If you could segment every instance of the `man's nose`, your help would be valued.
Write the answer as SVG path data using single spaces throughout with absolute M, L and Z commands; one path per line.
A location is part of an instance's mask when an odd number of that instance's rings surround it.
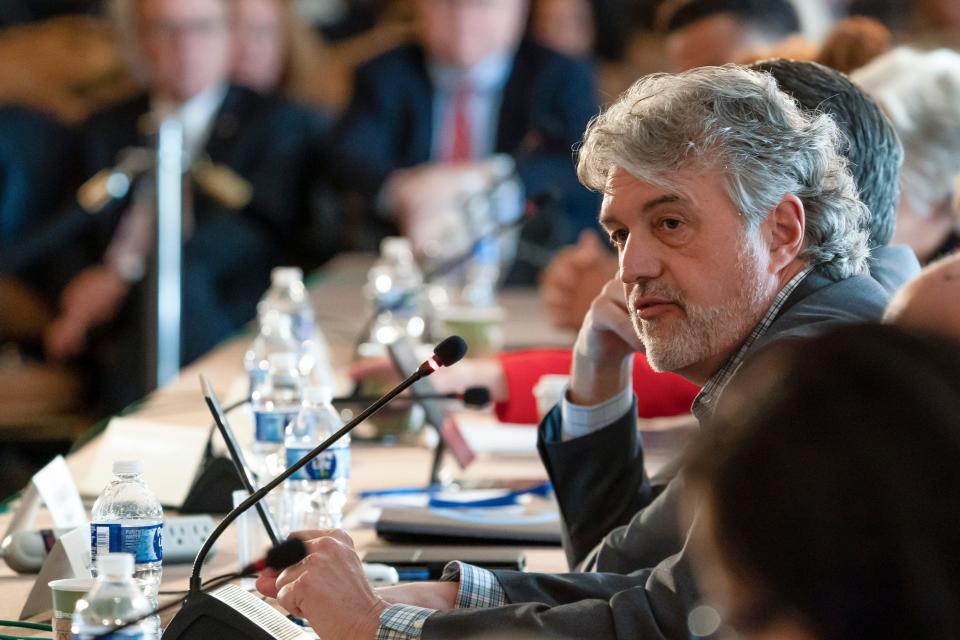
M 623 283 L 630 284 L 657 278 L 663 274 L 663 257 L 654 243 L 643 237 L 631 234 L 623 248 L 620 254 L 620 277 Z

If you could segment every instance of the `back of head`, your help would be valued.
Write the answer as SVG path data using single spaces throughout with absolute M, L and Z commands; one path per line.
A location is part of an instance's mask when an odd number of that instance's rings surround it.
M 802 201 L 806 215 L 806 241 L 802 256 L 831 278 L 842 278 L 864 272 L 867 253 L 866 235 L 862 229 L 867 210 L 857 197 L 854 183 L 837 148 L 839 134 L 833 120 L 825 115 L 806 112 L 779 90 L 772 76 L 733 65 L 699 68 L 679 74 L 653 74 L 640 79 L 588 127 L 579 154 L 578 171 L 581 181 L 590 188 L 602 191 L 613 168 L 620 167 L 639 180 L 671 189 L 671 179 L 680 169 L 722 168 L 728 196 L 749 225 L 759 225 L 786 192 L 794 194 Z
M 960 624 L 960 555 L 955 552 L 960 533 L 960 513 L 955 504 L 960 482 L 960 344 L 943 338 L 909 333 L 894 327 L 872 325 L 844 328 L 811 341 L 781 344 L 750 361 L 723 395 L 714 422 L 688 461 L 691 483 L 706 494 L 712 534 L 722 564 L 755 598 L 745 608 L 795 620 L 819 640 L 877 637 L 934 639 L 955 636 Z
M 900 168 L 903 162 L 903 150 L 894 128 L 874 100 L 861 90 L 844 74 L 819 64 L 811 62 L 777 59 L 756 63 L 750 67 L 774 75 L 780 89 L 792 97 L 807 110 L 826 113 L 832 117 L 846 138 L 843 150 L 861 198 L 869 211 L 866 228 L 871 248 L 888 245 L 893 237 L 900 192 L 899 180 Z
M 852 75 L 852 79 L 879 102 L 892 122 L 903 144 L 905 155 L 902 173 L 903 196 L 914 212 L 925 215 L 954 194 L 954 181 L 960 173 L 960 53 L 944 49 L 928 52 L 900 47 L 878 58 Z
M 723 14 L 730 14 L 738 21 L 770 40 L 780 40 L 791 34 L 799 32 L 801 27 L 797 12 L 789 0 L 664 0 L 658 8 L 657 21 L 660 30 L 669 33 L 679 30 L 700 20 Z

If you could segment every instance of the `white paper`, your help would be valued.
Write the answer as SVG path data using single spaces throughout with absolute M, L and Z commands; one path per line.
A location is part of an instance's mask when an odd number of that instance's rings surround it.
M 92 497 L 98 496 L 112 477 L 113 462 L 120 460 L 142 460 L 144 464 L 144 479 L 162 505 L 179 507 L 185 499 L 202 463 L 208 437 L 210 432 L 208 426 L 188 426 L 128 418 L 114 418 L 101 438 L 91 445 L 98 448 L 80 485 L 81 495 Z
M 467 412 L 458 412 L 457 419 L 460 429 L 470 448 L 478 454 L 493 454 L 525 457 L 529 456 L 537 457 L 537 428 L 533 425 L 500 423 L 486 415 Z
M 90 532 L 89 525 L 85 524 L 59 538 L 47 557 L 33 586 L 20 615 L 20 621 L 52 609 L 52 597 L 48 583 L 54 580 L 72 578 L 90 578 Z
M 59 455 L 33 477 L 33 481 L 43 502 L 47 507 L 56 528 L 70 528 L 83 526 L 88 523 L 85 510 L 72 475 L 63 457 Z

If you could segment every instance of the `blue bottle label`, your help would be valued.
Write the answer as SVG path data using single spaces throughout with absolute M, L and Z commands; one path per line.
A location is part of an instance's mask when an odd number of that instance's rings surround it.
M 121 552 L 133 555 L 137 564 L 149 563 L 162 561 L 162 524 L 156 524 L 141 526 L 124 526 L 118 523 L 95 523 L 90 525 L 91 531 L 91 560 L 94 564 L 99 553 Z
M 296 339 L 301 343 L 312 338 L 315 322 L 312 314 L 306 313 L 298 313 L 293 316 L 293 333 Z
M 299 480 L 336 480 L 349 477 L 351 460 L 351 451 L 349 447 L 343 447 L 329 450 L 322 453 L 292 475 L 290 479 Z M 312 449 L 287 448 L 286 453 L 286 461 L 288 468 Z
M 142 640 L 146 637 L 141 630 L 128 628 L 128 629 L 119 630 L 108 635 L 99 635 L 106 631 L 106 629 L 89 632 L 72 633 L 72 640 L 92 640 L 96 638 L 103 640 Z
M 257 411 L 255 414 L 255 437 L 257 441 L 281 444 L 284 438 L 284 431 L 287 424 L 296 417 L 296 412 L 279 412 Z

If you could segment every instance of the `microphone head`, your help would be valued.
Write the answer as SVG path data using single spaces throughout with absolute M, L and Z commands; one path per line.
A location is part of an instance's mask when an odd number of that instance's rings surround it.
M 301 538 L 291 537 L 270 549 L 266 555 L 266 565 L 272 569 L 280 571 L 301 561 L 307 556 L 307 548 L 305 543 Z
M 462 400 L 465 405 L 481 407 L 488 405 L 491 401 L 491 394 L 489 388 L 477 386 L 478 387 L 470 387 L 465 390 L 463 394 Z
M 464 357 L 468 349 L 466 342 L 460 336 L 454 335 L 448 337 L 439 343 L 434 350 L 434 359 L 438 365 L 445 367 L 453 365 Z

